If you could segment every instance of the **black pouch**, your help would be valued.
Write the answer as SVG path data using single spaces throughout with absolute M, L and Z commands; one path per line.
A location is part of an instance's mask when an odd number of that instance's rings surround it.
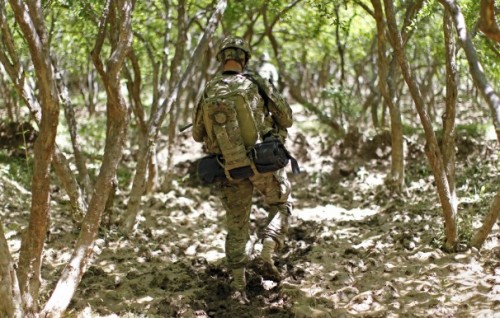
M 222 181 L 227 180 L 223 166 L 223 159 L 218 157 L 218 155 L 212 154 L 200 159 L 197 169 L 198 179 L 204 184 L 212 184 L 218 181 Z M 254 175 L 254 173 L 249 165 L 244 167 L 241 167 L 230 170 L 229 173 L 232 179 L 238 180 L 248 178 Z
M 284 167 L 288 164 L 289 159 L 285 151 L 284 147 L 279 140 L 275 139 L 270 139 L 255 145 L 251 153 L 252 159 L 258 171 L 261 173 L 271 172 L 276 171 Z
M 227 178 L 226 177 L 223 168 L 218 160 L 217 155 L 213 154 L 204 157 L 200 159 L 198 163 L 197 170 L 198 177 L 200 181 L 204 184 L 212 184 L 217 181 L 221 181 Z
M 263 173 L 269 172 L 273 172 L 283 168 L 288 164 L 291 159 L 292 163 L 292 170 L 294 174 L 301 173 L 297 163 L 296 159 L 291 156 L 279 139 L 275 138 L 270 138 L 265 140 L 261 143 L 255 145 L 251 153 L 251 157 L 253 161 L 258 172 Z
M 254 173 L 251 167 L 249 166 L 246 166 L 242 167 L 236 168 L 229 170 L 229 174 L 231 177 L 232 178 L 237 180 L 242 179 L 248 178 L 254 175 Z
M 250 152 L 249 155 L 259 173 L 273 172 L 283 168 L 291 161 L 292 171 L 295 174 L 301 173 L 296 159 L 291 156 L 279 139 L 272 138 L 265 140 L 261 143 L 256 144 Z M 204 184 L 212 184 L 218 181 L 222 181 L 227 180 L 223 166 L 223 159 L 218 157 L 216 154 L 211 154 L 200 159 L 198 166 L 197 172 L 199 180 Z M 230 170 L 229 174 L 232 179 L 238 180 L 248 178 L 253 176 L 254 172 L 250 166 L 246 166 Z

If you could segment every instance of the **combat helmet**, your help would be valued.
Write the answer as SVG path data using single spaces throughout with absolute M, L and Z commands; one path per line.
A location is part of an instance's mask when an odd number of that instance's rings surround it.
M 224 62 L 229 59 L 233 59 L 242 63 L 244 62 L 246 66 L 251 56 L 250 50 L 248 44 L 243 38 L 234 36 L 228 36 L 221 41 L 217 55 L 216 56 L 218 62 Z

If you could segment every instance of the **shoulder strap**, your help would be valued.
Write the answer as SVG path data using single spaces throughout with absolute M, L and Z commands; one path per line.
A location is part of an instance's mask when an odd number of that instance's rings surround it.
M 269 109 L 269 105 L 268 107 L 270 97 L 268 95 L 259 82 L 254 78 L 253 74 L 249 73 L 243 73 L 242 75 L 244 76 L 255 84 L 258 88 L 259 95 L 263 98 L 264 102 L 264 106 L 266 111 L 266 116 L 268 116 L 270 112 Z

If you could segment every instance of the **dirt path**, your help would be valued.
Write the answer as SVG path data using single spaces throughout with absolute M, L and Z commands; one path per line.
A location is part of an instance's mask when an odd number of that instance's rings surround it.
M 351 168 L 348 162 L 334 162 L 329 159 L 306 162 L 303 175 L 294 178 L 296 200 L 288 241 L 282 254 L 276 261 L 286 278 L 279 284 L 264 280 L 252 270 L 248 270 L 248 294 L 252 304 L 244 306 L 228 300 L 230 278 L 224 263 L 224 216 L 221 205 L 208 188 L 195 186 L 190 178 L 179 178 L 172 191 L 146 197 L 143 202 L 144 210 L 135 233 L 127 237 L 118 232 L 113 222 L 125 209 L 126 197 L 119 198 L 111 216 L 107 216 L 95 246 L 96 258 L 85 275 L 67 313 L 68 317 L 351 317 L 500 317 L 500 231 L 497 224 L 482 251 L 470 250 L 446 255 L 439 248 L 443 233 L 441 213 L 430 177 L 414 178 L 404 196 L 396 196 L 384 190 L 383 177 L 386 163 L 377 160 Z M 54 202 L 51 232 L 47 245 L 43 273 L 45 293 L 50 292 L 69 256 L 78 232 L 72 224 L 67 203 L 62 197 Z M 19 185 L 5 183 L 0 199 L 4 207 L 1 214 L 14 257 L 19 250 L 20 230 L 25 225 L 29 208 L 29 192 L 19 190 Z M 460 212 L 485 211 L 490 193 L 486 192 L 475 201 L 462 202 Z M 254 234 L 266 216 L 257 197 L 252 214 L 252 229 Z M 180 175 L 188 175 L 190 157 L 179 156 L 177 166 Z M 462 220 L 462 229 L 468 222 L 476 228 L 482 215 L 476 212 L 471 218 Z M 480 170 L 477 179 L 490 180 L 495 171 Z M 414 163 L 409 171 L 416 174 L 425 164 Z

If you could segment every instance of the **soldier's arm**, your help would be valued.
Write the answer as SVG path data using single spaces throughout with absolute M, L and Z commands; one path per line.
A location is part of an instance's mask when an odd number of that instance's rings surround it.
M 269 82 L 257 74 L 249 73 L 248 74 L 254 82 L 259 88 L 259 93 L 260 91 L 262 96 L 268 100 L 268 107 L 269 111 L 273 116 L 275 122 L 282 128 L 288 128 L 292 126 L 293 122 L 293 117 L 291 108 L 288 103 L 281 95 L 275 87 Z
M 290 106 L 286 101 L 279 93 L 275 91 L 275 92 L 271 94 L 269 102 L 269 110 L 272 114 L 274 119 L 278 125 L 282 128 L 288 128 L 292 126 L 293 122 L 293 117 L 292 110 Z

